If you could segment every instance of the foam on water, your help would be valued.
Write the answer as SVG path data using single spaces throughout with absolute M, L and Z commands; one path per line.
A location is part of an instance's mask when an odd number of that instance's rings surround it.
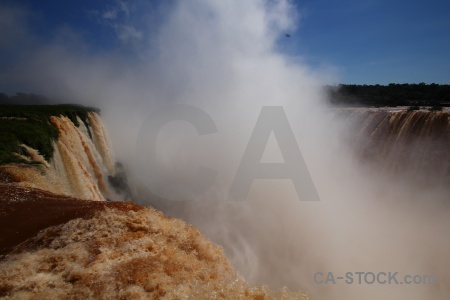
M 153 299 L 158 298 L 175 299 L 308 299 L 307 295 L 299 291 L 295 293 L 283 289 L 278 293 L 272 293 L 265 287 L 251 286 L 234 271 L 224 254 L 222 249 L 208 240 L 195 228 L 180 220 L 166 217 L 160 212 L 151 208 L 139 208 L 135 206 L 128 209 L 107 208 L 86 219 L 74 219 L 64 224 L 48 228 L 18 248 L 5 260 L 0 263 L 0 296 L 9 299 L 42 299 L 46 298 L 73 299 L 110 299 L 114 298 L 133 299 Z M 63 210 L 65 201 L 61 201 L 59 205 Z M 45 204 L 45 198 L 40 200 Z

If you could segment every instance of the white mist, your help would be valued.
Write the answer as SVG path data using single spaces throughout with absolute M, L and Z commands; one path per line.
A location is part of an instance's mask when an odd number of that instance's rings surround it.
M 277 50 L 277 41 L 298 22 L 295 8 L 289 1 L 217 1 L 195 0 L 177 2 L 164 10 L 164 16 L 157 30 L 152 29 L 151 39 L 144 40 L 136 52 L 136 61 L 117 61 L 117 53 L 88 56 L 56 42 L 37 50 L 33 60 L 25 63 L 21 70 L 26 70 L 31 82 L 49 95 L 73 95 L 87 104 L 100 106 L 118 158 L 131 168 L 133 181 L 142 198 L 151 197 L 145 191 L 147 175 L 138 172 L 143 160 L 135 155 L 138 133 L 146 117 L 167 103 L 184 103 L 199 107 L 212 117 L 218 129 L 217 133 L 199 137 L 187 122 L 175 122 L 161 129 L 156 150 L 159 169 L 152 170 L 157 174 L 168 173 L 169 180 L 179 173 L 194 177 L 198 164 L 218 171 L 215 184 L 206 192 L 198 194 L 186 192 L 186 197 L 197 200 L 164 202 L 165 212 L 184 218 L 200 228 L 209 238 L 223 246 L 232 263 L 248 280 L 279 288 L 285 285 L 293 289 L 306 289 L 316 299 L 407 299 L 446 298 L 449 294 L 446 264 L 449 260 L 449 210 L 442 200 L 448 200 L 448 191 L 418 190 L 413 186 L 396 182 L 389 177 L 380 178 L 361 168 L 342 139 L 346 127 L 325 104 L 324 96 L 319 88 L 330 74 L 321 75 Z M 317 202 L 300 201 L 290 180 L 255 180 L 246 202 L 226 202 L 227 194 L 262 106 L 283 106 L 321 200 Z M 433 285 L 347 285 L 343 283 L 320 285 L 313 281 L 314 273 L 331 271 L 340 276 L 346 272 L 398 272 L 402 274 L 434 274 L 439 281 Z M 269 158 L 280 159 L 273 141 L 268 147 Z M 48 88 L 48 82 L 57 77 L 62 89 Z

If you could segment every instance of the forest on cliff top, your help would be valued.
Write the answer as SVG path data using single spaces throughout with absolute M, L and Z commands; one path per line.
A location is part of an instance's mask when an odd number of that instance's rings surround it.
M 418 83 L 420 84 L 400 84 L 392 83 L 388 85 L 366 85 L 342 84 L 335 86 L 326 86 L 325 89 L 327 91 L 331 103 L 339 105 L 364 106 L 374 106 L 378 107 L 387 106 L 431 106 L 450 107 L 450 85 L 433 84 Z

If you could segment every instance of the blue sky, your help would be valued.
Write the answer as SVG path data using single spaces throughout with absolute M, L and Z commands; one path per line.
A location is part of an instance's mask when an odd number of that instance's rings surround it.
M 376 83 L 385 84 L 391 82 L 423 82 L 450 83 L 450 1 L 406 1 L 400 0 L 356 1 L 316 0 L 314 1 L 297 1 L 300 11 L 304 10 L 304 16 L 300 23 L 292 49 L 306 55 L 313 64 L 331 64 L 336 66 L 342 74 L 342 78 L 345 83 L 364 83 L 371 84 Z
M 341 68 L 344 81 L 348 83 L 429 82 L 450 83 L 450 20 L 449 16 L 450 6 L 449 1 L 403 1 L 399 0 L 385 1 L 322 1 L 305 2 L 306 12 L 302 30 L 302 23 L 299 32 L 299 45 L 304 45 L 305 52 L 318 61 L 334 64 Z
M 295 4 L 299 16 L 296 29 L 289 32 L 290 37 L 279 37 L 279 49 L 291 57 L 298 57 L 313 69 L 333 69 L 339 74 L 337 83 L 367 84 L 412 83 L 420 82 L 450 84 L 450 2 L 438 0 L 425 1 L 387 0 L 347 0 L 343 1 L 331 0 L 295 0 Z M 22 17 L 33 37 L 42 43 L 52 40 L 58 31 L 69 30 L 89 51 L 98 52 L 121 48 L 120 40 L 132 39 L 141 33 L 128 28 L 118 28 L 99 18 L 99 14 L 104 14 L 109 11 L 116 20 L 131 18 L 125 10 L 119 11 L 112 9 L 119 5 L 122 1 L 55 1 L 45 0 L 39 1 L 20 0 L 6 3 L 25 11 Z M 173 1 L 140 1 L 140 9 L 152 11 L 152 19 L 134 20 L 134 24 L 152 25 L 156 28 Z M 0 63 L 3 67 L 13 64 L 15 54 L 20 52 L 20 47 L 27 47 L 27 42 L 22 41 L 9 48 L 4 45 Z M 121 55 L 132 60 L 133 51 L 128 47 L 124 47 Z

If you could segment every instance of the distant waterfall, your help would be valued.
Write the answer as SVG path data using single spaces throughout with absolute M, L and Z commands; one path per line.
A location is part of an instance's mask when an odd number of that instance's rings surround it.
M 422 180 L 431 181 L 449 180 L 450 176 L 450 112 L 433 112 L 422 110 L 413 111 L 401 110 L 373 109 L 361 109 L 350 109 L 343 113 L 352 121 L 356 131 L 351 142 L 353 151 L 355 155 L 369 162 L 375 163 L 383 169 L 398 174 L 405 174 L 418 177 Z

